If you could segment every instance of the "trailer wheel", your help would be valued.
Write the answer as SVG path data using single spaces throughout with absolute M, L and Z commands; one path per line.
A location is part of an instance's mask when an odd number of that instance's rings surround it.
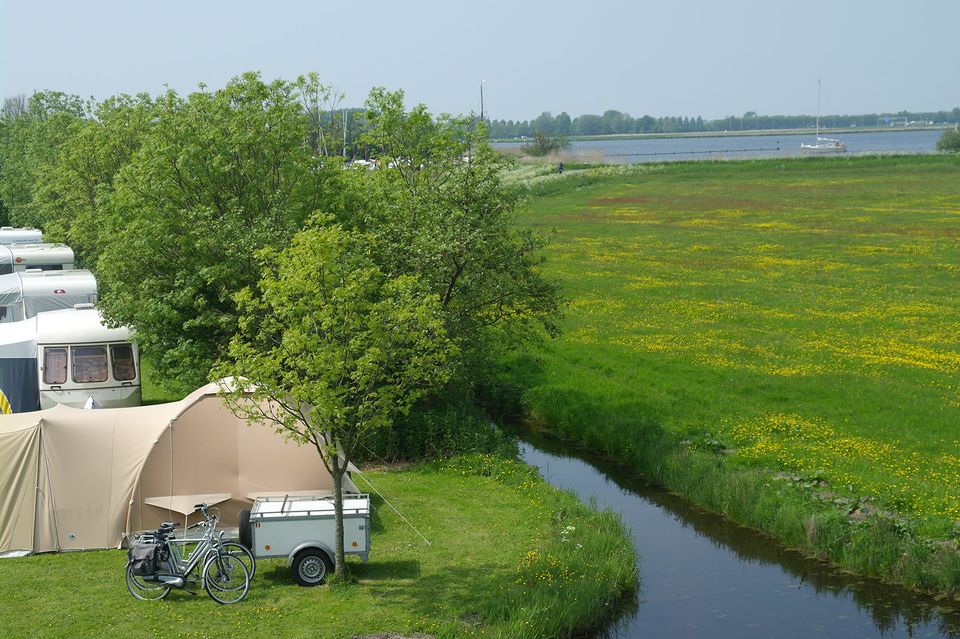
M 298 553 L 294 559 L 291 568 L 294 577 L 299 585 L 309 587 L 319 585 L 323 583 L 327 574 L 333 570 L 333 566 L 328 556 L 321 550 L 314 548 L 308 548 Z
M 245 509 L 239 512 L 239 540 L 242 545 L 251 550 L 253 550 L 251 525 L 250 520 L 250 510 Z

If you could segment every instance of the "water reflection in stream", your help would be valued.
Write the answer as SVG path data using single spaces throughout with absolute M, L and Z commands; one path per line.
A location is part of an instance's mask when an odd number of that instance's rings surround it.
M 564 445 L 526 437 L 522 449 L 525 461 L 539 468 L 546 480 L 557 487 L 572 490 L 583 500 L 594 498 L 599 506 L 616 510 L 635 536 L 641 581 L 639 604 L 603 633 L 603 637 L 681 638 L 686 637 L 736 638 L 882 638 L 960 637 L 960 608 L 868 579 L 861 579 L 836 572 L 827 565 L 785 549 L 768 538 L 696 508 L 675 495 L 626 477 L 621 469 L 571 456 Z

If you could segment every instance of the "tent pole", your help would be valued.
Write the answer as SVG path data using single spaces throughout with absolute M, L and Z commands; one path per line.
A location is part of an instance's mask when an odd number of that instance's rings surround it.
M 36 483 L 33 524 L 33 534 L 32 551 L 36 552 L 38 542 L 37 538 L 38 518 L 41 511 L 40 506 L 40 496 L 43 495 L 45 500 L 45 494 L 41 488 L 40 482 L 43 457 L 43 419 L 41 418 L 38 428 L 38 443 L 37 466 Z
M 174 452 L 173 445 L 173 433 L 172 426 L 173 422 L 171 419 L 168 423 L 170 458 L 170 480 L 168 492 L 168 495 L 173 495 L 174 476 L 174 461 L 173 456 Z M 168 499 L 168 521 L 173 520 L 171 505 L 172 499 Z

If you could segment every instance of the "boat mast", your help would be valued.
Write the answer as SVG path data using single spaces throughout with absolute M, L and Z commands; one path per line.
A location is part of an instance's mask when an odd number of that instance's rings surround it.
M 818 79 L 818 107 L 816 123 L 816 136 L 818 142 L 820 138 L 819 127 L 821 108 L 821 81 L 822 80 Z

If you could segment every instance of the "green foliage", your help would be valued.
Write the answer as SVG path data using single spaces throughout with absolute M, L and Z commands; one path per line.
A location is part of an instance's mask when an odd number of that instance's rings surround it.
M 56 92 L 49 91 L 35 93 L 28 101 L 26 110 L 13 114 L 5 114 L 5 124 L 0 132 L 0 195 L 9 223 L 18 226 L 35 226 L 41 229 L 45 220 L 35 202 L 36 193 L 43 185 L 46 168 L 55 161 L 59 149 L 82 123 L 86 113 L 86 106 L 78 97 Z
M 284 246 L 312 212 L 324 205 L 326 196 L 337 192 L 338 165 L 318 163 L 305 139 L 305 122 L 296 87 L 280 80 L 268 84 L 252 72 L 231 81 L 225 88 L 213 92 L 199 91 L 184 98 L 171 91 L 158 99 L 152 110 L 152 122 L 138 149 L 115 179 L 108 209 L 87 223 L 87 227 L 110 220 L 109 242 L 101 242 L 97 273 L 102 289 L 101 308 L 108 319 L 134 327 L 140 345 L 155 356 L 158 373 L 192 387 L 204 381 L 213 362 L 222 355 L 238 324 L 234 293 L 255 283 L 261 273 L 253 255 L 264 246 Z
M 523 144 L 522 150 L 528 155 L 536 157 L 541 157 L 567 149 L 570 145 L 569 139 L 562 137 L 555 137 L 549 136 L 541 131 L 534 132 L 533 139 Z
M 445 394 L 442 400 L 436 397 L 422 401 L 406 415 L 398 417 L 394 428 L 379 431 L 371 434 L 370 438 L 358 452 L 358 460 L 374 462 L 425 459 L 444 459 L 456 454 L 494 452 L 507 456 L 515 456 L 517 452 L 517 439 L 494 424 L 490 416 L 467 396 L 451 397 Z M 444 390 L 456 391 L 456 386 Z
M 9 219 L 9 213 L 3 195 L 3 184 L 4 166 L 6 151 L 10 142 L 9 135 L 9 131 L 11 124 L 8 118 L 4 117 L 0 119 L 0 226 L 6 226 L 10 224 Z
M 945 130 L 937 142 L 937 150 L 945 152 L 960 152 L 960 129 L 955 128 L 953 129 Z
M 490 147 L 484 130 L 467 119 L 431 116 L 423 105 L 406 110 L 402 93 L 374 89 L 368 102 L 369 129 L 363 140 L 379 163 L 379 171 L 347 172 L 353 186 L 341 222 L 370 236 L 370 248 L 384 272 L 392 277 L 415 276 L 422 294 L 439 298 L 447 333 L 457 347 L 458 357 L 451 364 L 452 379 L 442 393 L 424 400 L 412 418 L 404 418 L 388 438 L 378 438 L 371 453 L 388 458 L 438 452 L 458 442 L 471 450 L 485 441 L 498 446 L 499 439 L 469 406 L 476 399 L 476 384 L 491 374 L 500 353 L 554 331 L 560 303 L 555 283 L 541 275 L 541 241 L 533 233 L 516 227 L 515 214 L 522 191 L 505 183 L 502 177 L 508 161 Z M 450 419 L 453 414 L 468 419 Z
M 437 298 L 419 295 L 413 277 L 386 277 L 367 252 L 368 238 L 337 226 L 312 225 L 296 235 L 288 248 L 278 253 L 267 249 L 258 255 L 264 271 L 257 290 L 245 289 L 237 295 L 241 315 L 239 330 L 229 347 L 230 362 L 216 367 L 214 377 L 238 376 L 254 381 L 253 396 L 272 398 L 288 409 L 268 421 L 301 442 L 325 447 L 329 455 L 341 454 L 349 460 L 369 434 L 389 427 L 396 415 L 405 413 L 416 399 L 448 378 L 447 361 L 454 352 L 445 334 Z M 243 398 L 248 389 L 236 388 L 234 397 Z
M 88 107 L 92 113 L 73 127 L 70 135 L 57 147 L 55 155 L 40 167 L 33 193 L 34 218 L 29 223 L 42 228 L 48 240 L 67 242 L 74 250 L 80 263 L 95 267 L 98 256 L 114 242 L 118 232 L 117 219 L 113 214 L 112 188 L 115 177 L 129 163 L 147 135 L 156 115 L 155 102 L 146 94 L 136 96 L 120 95 Z
M 311 74 L 290 82 L 268 82 L 249 72 L 216 91 L 203 89 L 184 97 L 171 90 L 157 98 L 120 96 L 92 105 L 61 94 L 36 94 L 30 108 L 3 122 L 0 191 L 12 222 L 40 226 L 50 239 L 70 242 L 83 265 L 95 270 L 100 287 L 100 307 L 108 321 L 131 326 L 158 380 L 177 393 L 202 383 L 238 328 L 236 292 L 257 282 L 261 270 L 253 256 L 263 247 L 283 248 L 311 215 L 320 210 L 368 237 L 370 255 L 389 278 L 407 277 L 421 298 L 437 297 L 446 329 L 459 354 L 449 363 L 452 381 L 442 394 L 424 401 L 420 416 L 410 419 L 406 435 L 381 441 L 380 455 L 395 456 L 401 446 L 420 452 L 442 440 L 446 449 L 458 442 L 471 448 L 488 439 L 482 426 L 473 438 L 460 420 L 439 436 L 449 415 L 471 416 L 475 383 L 491 372 L 499 353 L 554 331 L 559 305 L 556 284 L 542 275 L 541 240 L 513 223 L 523 190 L 502 181 L 508 161 L 490 147 L 485 130 L 469 119 L 431 116 L 423 105 L 406 110 L 402 93 L 373 90 L 359 142 L 383 167 L 377 171 L 342 171 L 340 158 L 330 157 L 345 123 L 329 114 L 341 97 Z M 417 432 L 437 435 L 417 438 Z
M 323 227 L 323 218 L 296 235 L 290 247 L 278 253 L 266 249 L 258 255 L 264 270 L 256 292 L 246 288 L 236 296 L 240 310 L 239 331 L 230 344 L 231 362 L 215 368 L 214 377 L 234 376 L 252 382 L 250 390 L 238 384 L 227 397 L 232 410 L 252 423 L 267 423 L 285 436 L 315 448 L 333 478 L 337 525 L 336 574 L 342 577 L 344 568 L 341 479 L 349 463 L 373 433 L 389 429 L 397 415 L 405 414 L 416 400 L 445 382 L 449 376 L 447 362 L 455 350 L 446 337 L 438 299 L 420 294 L 415 277 L 386 277 L 368 253 L 369 238 L 336 226 Z
M 521 192 L 502 181 L 506 160 L 488 145 L 484 128 L 473 128 L 469 120 L 441 116 L 433 119 L 422 104 L 406 112 L 402 92 L 390 93 L 376 88 L 368 101 L 371 130 L 365 138 L 382 169 L 357 176 L 362 194 L 348 222 L 370 234 L 380 263 L 389 275 L 415 275 L 427 292 L 440 298 L 448 333 L 462 352 L 460 378 L 476 379 L 476 372 L 505 348 L 554 330 L 559 307 L 556 284 L 541 274 L 541 242 L 535 235 L 514 225 L 514 216 Z

